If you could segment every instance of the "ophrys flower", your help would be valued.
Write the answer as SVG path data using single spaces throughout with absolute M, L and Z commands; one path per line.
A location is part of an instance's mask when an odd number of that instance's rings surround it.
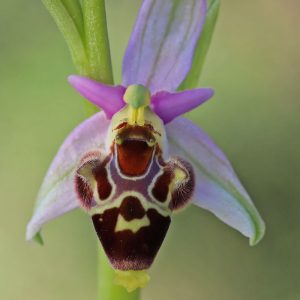
M 123 64 L 123 81 L 121 86 L 109 86 L 80 76 L 70 76 L 70 82 L 80 93 L 103 110 L 81 124 L 71 133 L 61 147 L 48 172 L 41 188 L 35 213 L 28 226 L 27 238 L 32 239 L 39 231 L 42 224 L 78 206 L 83 207 L 91 216 L 97 233 L 105 251 L 114 268 L 123 271 L 139 271 L 148 269 L 159 249 L 169 226 L 171 213 L 185 206 L 190 201 L 212 212 L 226 223 L 235 228 L 251 239 L 249 243 L 254 244 L 260 240 L 264 232 L 264 225 L 248 194 L 240 183 L 226 157 L 222 152 L 201 129 L 180 115 L 198 106 L 211 97 L 213 93 L 211 89 L 198 89 L 176 92 L 176 90 L 186 77 L 191 67 L 195 49 L 203 27 L 207 9 L 205 0 L 189 1 L 153 1 L 145 0 L 143 4 L 126 51 Z

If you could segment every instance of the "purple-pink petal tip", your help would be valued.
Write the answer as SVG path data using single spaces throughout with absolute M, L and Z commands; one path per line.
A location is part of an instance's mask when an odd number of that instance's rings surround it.
M 166 124 L 170 122 L 177 117 L 183 114 L 192 110 L 200 105 L 212 97 L 214 93 L 213 89 L 207 88 L 202 88 L 198 89 L 189 90 L 175 93 L 164 92 L 160 92 L 152 96 L 151 102 L 151 106 L 153 110 L 164 122 Z
M 85 98 L 103 110 L 109 120 L 114 114 L 125 106 L 125 104 L 123 100 L 123 96 L 125 92 L 125 87 L 121 86 L 113 86 L 104 84 L 90 79 L 82 76 L 72 75 L 68 77 L 69 83 Z

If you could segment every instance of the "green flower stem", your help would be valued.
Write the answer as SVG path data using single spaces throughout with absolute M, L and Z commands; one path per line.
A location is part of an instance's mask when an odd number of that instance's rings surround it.
M 90 69 L 88 74 L 90 78 L 109 84 L 113 83 L 112 65 L 111 60 L 109 43 L 107 29 L 107 25 L 105 7 L 105 0 L 83 0 L 82 4 L 84 23 L 85 37 L 85 41 L 89 63 Z
M 104 252 L 101 248 L 99 251 L 99 266 L 98 270 L 99 286 L 99 299 L 102 300 L 138 300 L 140 296 L 140 289 L 136 290 L 130 293 L 127 292 L 123 287 L 113 284 L 115 272 L 110 265 Z
M 113 84 L 113 76 L 109 42 L 107 26 L 105 4 L 105 0 L 82 0 L 82 7 L 84 27 L 84 32 L 85 46 L 89 63 L 89 69 L 88 74 L 81 74 L 87 76 L 92 79 L 108 84 Z M 87 114 L 91 115 L 98 111 L 97 107 L 85 100 L 85 106 Z

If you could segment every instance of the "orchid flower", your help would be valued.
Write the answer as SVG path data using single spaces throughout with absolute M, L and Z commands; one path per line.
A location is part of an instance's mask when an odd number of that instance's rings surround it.
M 264 235 L 264 224 L 250 197 L 240 182 L 230 163 L 224 154 L 203 130 L 181 115 L 202 104 L 213 96 L 213 90 L 209 88 L 200 88 L 189 90 L 177 91 L 191 69 L 196 46 L 201 35 L 207 11 L 207 2 L 203 0 L 175 2 L 159 0 L 153 1 L 145 0 L 142 5 L 123 60 L 122 84 L 118 86 L 107 85 L 76 74 L 69 77 L 69 82 L 82 96 L 103 110 L 83 122 L 71 132 L 60 148 L 50 167 L 41 187 L 33 216 L 27 227 L 27 239 L 40 238 L 39 233 L 43 224 L 77 207 L 83 208 L 90 216 L 100 241 L 113 268 L 120 272 L 141 272 L 140 281 L 147 281 L 144 271 L 150 268 L 168 230 L 171 220 L 172 213 L 180 210 L 192 203 L 211 212 L 228 225 L 236 229 L 250 239 L 250 244 L 254 246 Z M 124 284 L 124 276 L 118 279 Z

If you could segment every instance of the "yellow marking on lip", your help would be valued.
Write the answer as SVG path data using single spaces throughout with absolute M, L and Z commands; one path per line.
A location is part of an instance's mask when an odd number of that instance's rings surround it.
M 175 177 L 175 181 L 178 182 L 182 181 L 186 179 L 187 179 L 187 175 L 185 171 L 180 168 L 176 167 L 178 168 L 175 168 L 174 173 Z
M 141 219 L 135 219 L 128 221 L 124 219 L 122 215 L 119 214 L 118 216 L 117 223 L 115 228 L 115 232 L 123 231 L 124 230 L 130 230 L 134 233 L 135 233 L 140 229 L 143 227 L 146 227 L 150 225 L 150 221 L 147 215 L 146 215 Z
M 166 217 L 171 215 L 171 210 L 163 204 L 162 204 L 155 202 L 151 202 L 146 199 L 144 195 L 139 192 L 133 191 L 134 190 L 130 190 L 124 192 L 118 197 L 112 201 L 104 204 L 106 205 L 101 205 L 91 208 L 88 212 L 91 216 L 97 214 L 101 214 L 105 212 L 107 210 L 113 208 L 119 208 L 121 205 L 123 200 L 128 196 L 133 196 L 139 199 L 141 204 L 146 211 L 150 209 L 154 209 L 161 215 Z
M 126 271 L 116 270 L 114 281 L 115 284 L 123 286 L 128 292 L 132 292 L 138 288 L 144 288 L 148 283 L 150 279 L 150 277 L 146 271 L 145 270 L 137 271 L 132 270 Z

